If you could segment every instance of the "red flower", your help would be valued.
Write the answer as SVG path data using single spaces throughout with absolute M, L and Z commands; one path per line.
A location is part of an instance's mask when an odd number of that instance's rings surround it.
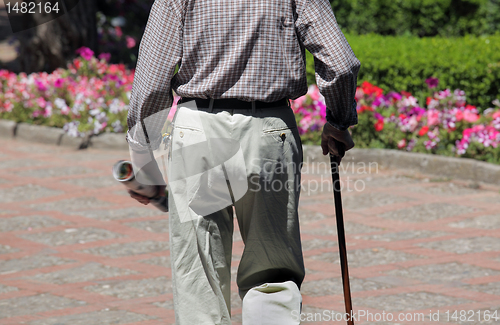
M 401 91 L 401 94 L 406 97 L 408 97 L 412 96 L 412 94 L 408 92 L 404 91 Z
M 428 126 L 424 126 L 424 128 L 423 126 L 419 132 L 419 136 L 423 136 L 427 134 L 429 130 L 429 127 Z
M 380 88 L 375 86 L 372 84 L 366 81 L 364 81 L 361 86 L 364 93 L 369 96 L 375 94 L 376 97 L 378 97 L 382 95 L 383 93 L 383 89 Z
M 403 120 L 407 118 L 408 117 L 404 114 L 400 114 L 399 117 L 402 121 Z
M 471 105 L 467 104 L 469 105 L 466 105 L 465 109 L 468 110 L 474 110 L 477 108 L 475 106 Z
M 427 97 L 426 102 L 427 105 L 429 105 L 432 100 L 432 98 L 431 97 Z
M 370 106 L 362 105 L 359 111 L 361 113 L 365 111 L 373 111 L 373 108 Z
M 378 132 L 382 131 L 384 127 L 384 120 L 380 119 L 381 120 L 377 120 L 377 122 L 373 125 L 375 126 L 375 130 Z

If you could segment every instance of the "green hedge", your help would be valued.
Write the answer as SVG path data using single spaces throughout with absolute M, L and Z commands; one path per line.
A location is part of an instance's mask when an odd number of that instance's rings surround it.
M 468 34 L 477 35 L 488 35 L 500 30 L 500 0 L 334 0 L 330 3 L 339 24 L 345 32 L 359 34 L 376 33 L 384 35 L 412 35 L 422 37 L 427 36 L 464 36 Z
M 439 89 L 461 89 L 466 91 L 468 103 L 478 106 L 482 110 L 492 106 L 491 102 L 495 99 L 500 97 L 500 32 L 496 36 L 478 37 L 467 36 L 462 38 L 439 38 L 398 37 L 374 35 L 345 35 L 361 64 L 361 68 L 358 78 L 358 86 L 364 81 L 368 81 L 386 90 L 408 91 L 418 98 L 421 103 L 425 103 L 425 98 L 429 93 L 425 80 L 431 76 L 439 79 Z M 314 65 L 312 56 L 308 52 L 307 67 L 309 82 L 314 82 Z

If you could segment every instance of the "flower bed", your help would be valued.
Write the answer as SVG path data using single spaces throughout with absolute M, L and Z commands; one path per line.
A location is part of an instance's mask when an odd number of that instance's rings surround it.
M 407 92 L 389 92 L 385 95 L 381 88 L 364 81 L 356 94 L 359 124 L 351 128 L 357 148 L 386 148 L 453 156 L 468 157 L 500 164 L 500 101 L 494 100 L 495 108 L 489 108 L 480 114 L 475 107 L 467 104 L 464 91 L 448 89 L 437 91 L 438 79 L 430 78 L 426 81 L 429 87 L 426 105 L 420 105 L 417 99 Z M 79 51 L 80 56 L 65 69 L 58 69 L 52 73 L 16 74 L 0 69 L 0 81 L 2 89 L 0 96 L 0 118 L 62 128 L 70 135 L 79 137 L 107 132 L 123 133 L 127 129 L 126 120 L 134 73 L 121 64 L 108 64 L 109 56 L 102 54 L 97 59 L 92 51 L 82 47 Z M 311 85 L 307 95 L 292 101 L 292 107 L 297 117 L 299 130 L 304 144 L 319 144 L 322 126 L 325 122 L 326 107 L 322 96 L 315 85 Z M 175 104 L 179 98 L 174 96 Z
M 358 117 L 358 125 L 351 127 L 353 138 L 358 148 L 384 148 L 436 154 L 451 156 L 472 158 L 493 163 L 500 164 L 500 102 L 497 98 L 493 103 L 495 108 L 489 108 L 480 114 L 476 107 L 467 104 L 464 91 L 457 89 L 452 92 L 448 89 L 432 92 L 438 85 L 438 80 L 434 78 L 426 79 L 430 95 L 427 99 L 425 105 L 420 106 L 417 99 L 407 92 L 390 92 L 384 95 L 382 89 L 365 81 L 357 90 L 356 94 Z M 311 86 L 307 95 L 294 101 L 292 106 L 296 114 L 300 132 L 305 143 L 312 144 L 319 144 L 320 138 L 320 131 L 316 131 L 326 122 L 324 101 L 316 86 Z

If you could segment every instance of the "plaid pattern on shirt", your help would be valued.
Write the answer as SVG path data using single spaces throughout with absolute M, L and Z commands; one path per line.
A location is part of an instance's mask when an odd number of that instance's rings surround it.
M 127 141 L 134 150 L 148 149 L 148 140 L 153 150 L 161 143 L 160 131 L 165 121 L 148 122 L 149 137 L 144 135 L 144 119 L 162 110 L 169 110 L 173 103 L 172 89 L 181 97 L 215 98 L 235 98 L 245 101 L 257 101 L 272 102 L 283 98 L 294 99 L 307 94 L 305 48 L 314 55 L 317 85 L 327 104 L 327 120 L 341 130 L 358 123 L 354 97 L 360 64 L 336 22 L 329 0 L 254 0 L 250 1 L 222 0 L 155 0 L 140 46 L 129 109 Z M 180 70 L 173 75 L 177 64 Z

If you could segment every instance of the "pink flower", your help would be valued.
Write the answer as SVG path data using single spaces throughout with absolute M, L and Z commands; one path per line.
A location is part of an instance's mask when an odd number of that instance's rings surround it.
M 361 89 L 363 88 L 358 87 L 356 90 L 355 97 L 356 101 L 358 101 L 363 98 L 364 94 L 363 90 Z
M 35 83 L 39 91 L 43 92 L 47 90 L 47 87 L 40 81 L 36 80 Z
M 135 39 L 129 36 L 126 36 L 126 45 L 128 49 L 132 48 L 136 46 L 136 42 Z
M 115 27 L 115 32 L 118 38 L 121 38 L 123 34 L 123 33 L 120 27 L 118 26 Z
M 44 98 L 43 97 L 40 97 L 37 99 L 37 103 L 39 107 L 44 108 L 46 107 L 46 102 Z
M 13 103 L 9 101 L 8 101 L 4 103 L 4 108 L 6 111 L 7 112 L 11 112 L 14 107 Z
M 439 111 L 435 110 L 429 110 L 427 113 L 428 125 L 430 126 L 437 125 L 440 123 L 439 120 Z
M 310 96 L 313 101 L 315 101 L 319 100 L 320 96 L 320 94 L 317 86 L 313 85 L 311 85 L 308 90 L 308 95 Z
M 499 118 L 500 118 L 500 111 L 498 111 L 494 113 L 493 116 L 494 119 Z
M 463 120 L 464 116 L 463 112 L 461 110 L 457 110 L 455 114 L 455 115 L 457 122 L 461 122 L 459 121 Z
M 437 78 L 431 77 L 425 80 L 425 81 L 430 89 L 435 88 L 438 86 L 439 80 Z
M 77 55 L 78 54 L 84 58 L 85 60 L 89 61 L 93 57 L 94 53 L 90 48 L 86 47 L 82 47 L 76 50 Z
M 402 148 L 406 147 L 406 139 L 403 139 L 399 141 L 398 144 L 397 143 L 399 149 L 404 149 Z
M 472 123 L 476 122 L 479 118 L 480 118 L 478 114 L 476 114 L 470 110 L 465 110 L 463 114 L 465 122 L 466 121 Z
M 60 88 L 63 84 L 64 83 L 64 79 L 59 78 L 54 82 L 54 86 L 57 88 Z
M 109 62 L 111 58 L 111 54 L 109 53 L 102 53 L 97 57 L 101 60 L 104 60 L 108 62 Z

